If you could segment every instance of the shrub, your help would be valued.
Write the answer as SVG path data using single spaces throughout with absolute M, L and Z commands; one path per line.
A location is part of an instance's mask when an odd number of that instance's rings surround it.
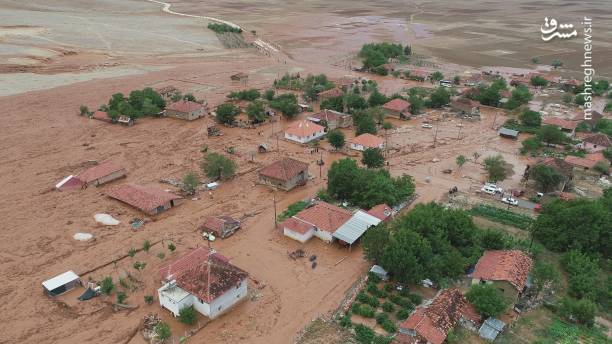
M 235 117 L 240 113 L 240 109 L 234 105 L 230 103 L 226 103 L 218 106 L 216 110 L 216 118 L 218 122 L 231 125 L 235 121 Z
M 252 101 L 258 99 L 261 95 L 259 91 L 257 89 L 251 88 L 252 89 L 231 92 L 228 96 L 228 98 L 232 99 L 236 99 Z
M 484 204 L 480 204 L 472 208 L 468 213 L 474 216 L 480 216 L 488 219 L 492 221 L 516 227 L 522 229 L 528 229 L 533 222 L 532 218 L 528 216 L 510 211 L 505 209 L 492 206 Z
M 124 291 L 121 291 L 117 293 L 117 303 L 122 304 L 123 304 L 127 296 Z
M 143 251 L 148 252 L 151 247 L 151 244 L 149 240 L 145 240 L 143 244 L 143 248 L 142 246 Z
M 373 330 L 366 326 L 361 324 L 355 326 L 355 328 L 356 338 L 359 343 L 366 344 L 371 344 L 375 337 L 375 334 Z
M 288 206 L 288 208 L 283 212 L 279 215 L 277 220 L 280 222 L 284 221 L 284 220 L 293 216 L 304 209 L 308 207 L 309 203 L 304 201 L 298 201 Z
M 170 338 L 172 334 L 169 325 L 163 322 L 159 322 L 155 327 L 155 333 L 157 337 L 158 338 L 162 341 L 164 341 Z
M 384 302 L 382 306 L 383 311 L 389 313 L 394 311 L 394 307 L 392 303 L 388 302 Z
M 197 314 L 194 307 L 192 306 L 188 306 L 190 307 L 185 307 L 180 310 L 179 313 L 178 320 L 182 323 L 188 325 L 192 325 L 196 323 L 197 319 Z
M 101 291 L 103 294 L 110 295 L 115 288 L 112 277 L 105 277 L 100 283 Z
M 398 310 L 396 314 L 396 317 L 400 320 L 404 320 L 408 318 L 410 316 L 411 312 L 410 310 L 402 308 L 403 309 Z
M 379 276 L 371 272 L 368 273 L 368 278 L 369 284 L 373 283 L 374 284 L 380 283 L 382 281 Z
M 340 325 L 345 328 L 348 328 L 352 326 L 352 324 L 350 314 L 347 314 L 343 316 L 340 321 Z
M 569 297 L 566 297 L 562 299 L 559 309 L 559 314 L 569 320 L 589 326 L 591 326 L 594 324 L 594 320 L 597 309 L 595 303 L 587 299 L 576 300 Z
M 161 260 L 163 260 L 165 258 L 165 254 L 163 252 L 159 252 L 157 255 L 157 257 Z
M 597 280 L 600 270 L 597 261 L 592 259 L 586 254 L 584 254 L 576 250 L 573 250 L 563 255 L 560 262 L 568 274 L 568 294 L 577 298 L 586 298 L 594 300 L 597 292 Z
M 168 249 L 172 252 L 174 252 L 176 248 L 176 247 L 173 243 L 169 243 L 168 245 Z
M 361 316 L 367 318 L 374 318 L 375 314 L 376 314 L 375 309 L 371 306 L 367 304 L 361 304 L 356 307 L 353 307 L 353 313 Z
M 422 302 L 422 298 L 420 295 L 411 293 L 408 296 L 409 299 L 412 304 L 418 305 Z
M 208 23 L 207 28 L 217 33 L 223 33 L 227 32 L 236 33 L 242 33 L 242 29 L 241 28 L 230 25 L 223 23 Z
M 194 172 L 190 172 L 186 174 L 185 174 L 182 180 L 182 189 L 186 192 L 190 194 L 193 194 L 196 190 L 199 183 L 198 177 L 197 176 Z
M 380 324 L 383 329 L 389 333 L 395 333 L 397 330 L 397 326 L 390 320 L 388 319 L 381 324 Z
M 130 248 L 128 252 L 128 256 L 132 257 L 132 258 L 134 257 L 136 253 L 136 249 L 134 248 Z
M 155 298 L 151 295 L 145 295 L 144 298 L 144 302 L 149 305 L 153 303 L 154 299 Z
M 384 285 L 384 291 L 388 293 L 392 293 L 393 292 L 395 288 L 392 284 L 388 283 Z

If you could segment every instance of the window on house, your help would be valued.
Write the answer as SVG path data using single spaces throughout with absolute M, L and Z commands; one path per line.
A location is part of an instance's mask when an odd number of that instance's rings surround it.
M 219 312 L 222 308 L 222 306 L 219 306 L 218 309 Z
M 237 296 L 237 299 L 239 299 L 241 295 L 239 293 Z

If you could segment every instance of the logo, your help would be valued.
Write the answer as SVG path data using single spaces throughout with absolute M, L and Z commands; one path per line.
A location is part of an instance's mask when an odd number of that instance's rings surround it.
M 543 26 L 541 26 L 542 40 L 546 42 L 550 41 L 554 38 L 567 39 L 577 36 L 577 30 L 574 30 L 568 33 L 561 33 L 556 30 L 570 30 L 574 28 L 573 24 L 558 24 L 555 18 L 551 18 L 549 22 L 549 17 L 545 17 L 545 22 Z

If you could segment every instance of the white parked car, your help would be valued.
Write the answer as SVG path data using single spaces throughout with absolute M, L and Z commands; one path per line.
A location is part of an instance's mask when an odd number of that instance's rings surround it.
M 502 193 L 503 191 L 503 189 L 495 185 L 496 184 L 486 183 L 481 189 L 481 191 L 488 194 L 493 195 L 497 193 Z
M 518 205 L 518 201 L 515 199 L 511 197 L 503 197 L 502 200 L 503 203 L 509 204 L 511 205 L 516 206 Z
M 428 128 L 429 129 L 434 127 L 430 124 L 425 123 L 420 125 L 422 126 L 420 127 L 424 128 Z

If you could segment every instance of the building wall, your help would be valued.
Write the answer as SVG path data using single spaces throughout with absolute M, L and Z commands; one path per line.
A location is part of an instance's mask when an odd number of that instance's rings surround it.
M 398 111 L 391 110 L 385 109 L 384 110 L 387 116 L 390 116 L 398 118 L 402 118 L 401 113 Z
M 314 134 L 307 137 L 301 137 L 292 135 L 286 132 L 285 133 L 285 138 L 292 141 L 298 142 L 303 144 L 317 139 L 321 137 L 325 134 L 324 130 L 315 133 Z
M 222 295 L 214 300 L 211 305 L 210 310 L 210 318 L 213 319 L 219 316 L 227 311 L 237 303 L 243 300 L 247 297 L 248 293 L 248 283 L 246 278 L 239 283 L 239 285 L 227 291 Z
M 171 117 L 188 120 L 194 120 L 203 116 L 204 116 L 204 112 L 205 112 L 203 108 L 190 112 L 183 112 L 172 110 L 166 110 L 166 116 Z
M 327 243 L 331 243 L 333 240 L 333 236 L 331 232 L 329 232 L 322 230 L 319 229 L 314 232 L 314 234 L 315 236 Z
M 88 183 L 88 187 L 90 185 L 99 186 L 112 181 L 123 177 L 127 174 L 125 168 L 120 170 L 103 177 L 99 178 Z
M 146 213 L 150 215 L 156 215 L 161 213 L 171 208 L 172 206 L 170 202 L 168 202 L 158 208 L 156 208 L 150 211 L 146 211 L 142 210 Z
M 350 143 L 350 148 L 355 150 L 362 151 L 363 151 L 368 148 L 361 145 L 360 144 Z M 380 144 L 377 148 L 384 150 L 384 144 Z
M 288 191 L 292 189 L 301 183 L 307 181 L 308 177 L 307 169 L 286 182 L 260 175 L 260 182 L 263 184 L 269 185 L 283 190 Z
M 314 230 L 312 229 L 303 234 L 295 232 L 290 229 L 286 228 L 284 228 L 283 233 L 284 231 L 284 235 L 299 242 L 304 243 L 309 240 L 314 236 Z
M 175 303 L 174 301 L 164 295 L 161 291 L 162 287 L 158 291 L 158 298 L 161 306 L 166 309 L 173 313 L 175 317 L 179 315 L 180 310 L 186 307 L 193 305 L 197 302 L 193 295 L 189 295 L 183 299 Z

